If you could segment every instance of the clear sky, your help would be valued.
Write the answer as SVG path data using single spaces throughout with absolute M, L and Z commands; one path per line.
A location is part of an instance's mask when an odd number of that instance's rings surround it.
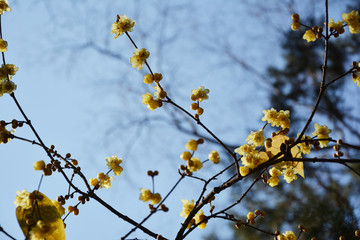
M 148 213 L 147 204 L 138 200 L 140 187 L 151 188 L 150 178 L 146 176 L 146 170 L 159 170 L 160 174 L 156 180 L 156 190 L 164 195 L 178 179 L 177 168 L 183 163 L 179 156 L 191 135 L 180 132 L 172 127 L 172 115 L 165 112 L 173 112 L 187 130 L 192 126 L 169 106 L 150 112 L 141 102 L 141 95 L 151 90 L 141 82 L 146 71 L 139 72 L 131 67 L 128 60 L 134 50 L 127 38 L 123 36 L 115 40 L 110 33 L 111 23 L 115 21 L 117 14 L 124 14 L 138 22 L 131 35 L 139 46 L 148 48 L 151 54 L 149 62 L 155 72 L 162 72 L 164 76 L 163 84 L 173 100 L 189 110 L 191 90 L 201 85 L 210 89 L 210 100 L 204 103 L 205 112 L 203 122 L 226 142 L 235 145 L 243 144 L 249 130 L 257 130 L 262 126 L 261 119 L 262 109 L 269 107 L 266 94 L 269 89 L 267 83 L 235 62 L 233 56 L 253 67 L 260 73 L 264 73 L 267 65 L 282 65 L 280 41 L 275 31 L 284 31 L 292 24 L 289 15 L 292 10 L 274 1 L 269 1 L 268 11 L 263 11 L 265 6 L 254 4 L 260 1 L 162 1 L 158 0 L 144 1 L 10 1 L 12 11 L 2 16 L 3 37 L 9 44 L 6 61 L 20 67 L 13 80 L 18 86 L 15 95 L 46 144 L 54 144 L 62 154 L 69 152 L 76 158 L 88 178 L 95 177 L 98 172 L 106 170 L 105 158 L 115 154 L 124 159 L 124 172 L 120 177 L 116 177 L 112 188 L 99 190 L 97 194 L 121 212 L 138 221 Z M 0 225 L 17 239 L 22 239 L 22 234 L 15 217 L 14 195 L 18 189 L 36 190 L 41 174 L 32 170 L 32 163 L 39 160 L 49 161 L 42 149 L 27 143 L 14 140 L 0 147 L 1 159 L 0 177 L 3 187 L 0 199 Z M 80 215 L 67 218 L 66 239 L 118 239 L 131 229 L 130 225 L 117 218 L 93 200 L 80 208 Z M 171 212 L 156 214 L 145 226 L 170 238 L 174 237 L 183 220 L 179 215 L 182 206 L 181 199 L 195 199 L 202 185 L 186 179 L 166 204 Z M 59 174 L 44 178 L 40 191 L 53 199 L 67 191 L 67 185 Z M 5 94 L 0 100 L 0 120 L 22 119 L 10 97 Z M 190 239 L 198 239 L 202 236 L 221 229 L 218 223 L 213 222 L 208 225 L 209 229 L 195 231 Z M 221 150 L 219 146 L 206 144 L 199 151 L 197 156 L 204 159 L 212 149 Z M 16 130 L 15 135 L 35 139 L 28 128 L 24 127 Z M 218 171 L 220 166 L 206 166 L 204 175 Z M 150 239 L 138 230 L 132 237 L 142 239 Z M 302 10 L 301 6 L 295 5 L 293 11 Z M 225 196 L 218 204 L 227 202 Z M 315 4 L 314 9 L 322 7 Z

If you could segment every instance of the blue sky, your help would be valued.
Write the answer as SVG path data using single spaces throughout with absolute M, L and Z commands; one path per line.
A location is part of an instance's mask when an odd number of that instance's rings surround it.
M 163 83 L 173 100 L 188 109 L 190 90 L 202 85 L 210 89 L 210 100 L 204 103 L 205 113 L 202 121 L 227 143 L 242 145 L 250 129 L 257 130 L 262 127 L 261 110 L 268 107 L 266 93 L 269 89 L 265 82 L 236 65 L 224 52 L 227 46 L 237 56 L 263 73 L 269 64 L 281 65 L 280 41 L 276 32 L 263 25 L 268 20 L 269 25 L 283 31 L 290 26 L 289 8 L 275 7 L 277 1 L 270 1 L 270 7 L 274 6 L 269 12 L 261 12 L 261 7 L 252 1 L 243 4 L 239 1 L 142 1 L 89 1 L 84 2 L 58 1 L 9 1 L 13 11 L 2 16 L 3 37 L 9 44 L 6 61 L 18 65 L 20 70 L 13 79 L 18 86 L 16 96 L 46 144 L 54 144 L 60 153 L 70 152 L 79 162 L 86 176 L 94 178 L 99 171 L 106 171 L 105 158 L 115 154 L 124 159 L 124 173 L 116 178 L 111 189 L 101 189 L 98 194 L 116 208 L 138 221 L 149 212 L 146 204 L 138 200 L 139 188 L 151 188 L 150 178 L 145 175 L 147 170 L 159 170 L 160 174 L 156 180 L 156 190 L 164 195 L 177 180 L 177 167 L 184 162 L 179 157 L 190 135 L 181 133 L 169 125 L 172 116 L 164 111 L 174 111 L 169 105 L 151 112 L 141 103 L 141 95 L 152 89 L 141 83 L 146 71 L 138 72 L 127 62 L 134 49 L 124 36 L 114 40 L 110 33 L 110 27 L 117 14 L 125 14 L 138 22 L 131 35 L 139 46 L 148 48 L 151 54 L 149 62 L 155 72 L 163 72 L 164 78 Z M 4 185 L 0 200 L 0 225 L 19 240 L 23 237 L 16 221 L 14 201 L 16 191 L 24 189 L 31 191 L 37 188 L 41 173 L 32 170 L 32 162 L 48 159 L 41 148 L 22 142 L 14 140 L 5 145 L 0 145 L 1 159 L 0 178 Z M 67 239 L 118 239 L 132 227 L 111 214 L 98 204 L 92 201 L 80 208 L 80 215 L 67 218 Z M 171 239 L 176 233 L 182 220 L 179 215 L 182 205 L 180 199 L 194 199 L 202 185 L 186 179 L 166 204 L 170 209 L 170 213 L 158 213 L 145 226 Z M 60 175 L 55 174 L 43 180 L 41 191 L 54 200 L 59 192 L 64 193 L 67 187 Z M 10 97 L 4 95 L 0 100 L 1 120 L 22 119 Z M 219 223 L 209 223 L 209 229 L 195 231 L 190 239 L 196 239 L 219 229 Z M 204 159 L 212 149 L 220 150 L 219 146 L 204 144 L 197 154 Z M 24 127 L 16 131 L 16 135 L 34 139 L 28 128 Z M 219 166 L 206 166 L 204 176 L 219 171 Z M 138 231 L 132 236 L 140 239 L 149 237 Z M 226 203 L 227 197 L 218 200 L 220 205 Z M 302 6 L 297 5 L 293 8 L 301 13 Z M 185 127 L 189 127 L 187 120 L 182 120 Z M 119 56 L 107 55 L 107 50 Z M 322 7 L 315 4 L 314 9 Z

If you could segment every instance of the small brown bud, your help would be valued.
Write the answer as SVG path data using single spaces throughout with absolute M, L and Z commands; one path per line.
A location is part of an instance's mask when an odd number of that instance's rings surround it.
M 156 169 L 153 173 L 155 177 L 156 176 L 160 174 L 159 173 Z
M 343 140 L 342 139 L 338 139 L 337 142 L 338 145 L 342 145 L 343 144 Z
M 198 144 L 203 144 L 204 143 L 204 139 L 203 138 L 199 138 L 197 141 Z
M 71 156 L 70 152 L 69 154 L 68 152 L 65 157 L 68 158 L 72 157 Z
M 153 176 L 154 176 L 152 171 L 150 169 L 148 172 L 147 170 L 147 175 L 152 177 Z
M 241 225 L 242 225 L 242 221 L 240 220 L 238 220 L 235 225 L 236 228 L 239 229 L 240 229 Z

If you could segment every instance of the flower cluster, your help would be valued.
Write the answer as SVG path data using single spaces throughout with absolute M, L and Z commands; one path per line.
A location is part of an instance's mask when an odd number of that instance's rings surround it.
M 315 123 L 314 128 L 315 126 L 315 131 L 311 134 L 319 139 L 325 139 L 329 138 L 329 134 L 333 131 L 331 129 L 327 129 L 329 128 L 325 125 L 320 125 L 317 123 Z M 326 147 L 328 146 L 329 140 L 320 140 L 319 143 L 321 148 Z
M 120 35 L 121 35 L 125 32 L 131 32 L 136 23 L 136 21 L 129 19 L 126 15 L 122 15 L 120 18 L 118 14 L 116 22 L 113 23 L 111 29 L 111 33 L 115 33 L 115 35 L 114 39 L 115 39 Z
M 185 166 L 181 165 L 180 168 L 187 174 L 191 176 L 192 172 L 198 171 L 202 168 L 203 164 L 199 158 L 195 157 L 193 157 L 194 152 L 197 150 L 199 144 L 201 144 L 205 141 L 201 138 L 197 140 L 191 139 L 186 143 L 185 148 L 188 150 L 192 151 L 192 153 L 188 151 L 184 151 L 180 156 L 180 158 L 186 161 L 187 165 Z M 216 153 L 212 153 L 214 154 L 213 160 L 216 161 Z M 209 157 L 210 159 L 210 154 Z
M 334 36 L 335 37 L 339 36 L 339 35 L 344 33 L 345 32 L 344 27 L 344 23 L 343 19 L 342 21 L 338 20 L 336 23 L 331 17 L 329 20 L 329 26 L 330 32 L 333 32 Z M 324 23 L 325 25 L 327 24 L 325 23 Z
M 291 127 L 290 126 L 290 118 L 289 120 L 290 115 L 290 111 L 289 110 L 283 111 L 285 110 L 280 110 L 279 113 L 276 109 L 272 108 L 269 110 L 263 110 L 264 116 L 262 119 L 262 121 L 266 121 L 272 125 L 273 127 L 274 125 L 278 127 L 280 126 L 283 129 Z
M 1 96 L 5 93 L 11 94 L 12 92 L 16 90 L 17 86 L 14 82 L 11 81 L 12 76 L 15 75 L 18 69 L 19 68 L 12 64 L 8 64 L 4 65 L 4 63 L 0 69 L 0 96 Z
M 106 160 L 106 164 L 110 170 L 106 173 L 101 172 L 97 174 L 97 178 L 91 178 L 89 181 L 91 186 L 93 186 L 96 188 L 107 188 L 107 189 L 111 187 L 111 183 L 114 179 L 114 177 L 109 175 L 109 174 L 112 170 L 115 176 L 119 176 L 123 170 L 123 169 L 120 165 L 123 161 L 122 159 L 117 157 L 117 155 L 113 155 L 112 157 L 106 157 L 105 160 Z
M 149 51 L 144 48 L 140 49 L 136 49 L 136 50 L 133 54 L 133 55 L 129 60 L 129 61 L 132 65 L 133 68 L 137 68 L 137 70 L 141 70 L 143 67 L 143 65 L 146 60 L 150 55 Z
M 204 229 L 206 226 L 207 220 L 202 210 L 199 210 L 196 214 L 194 218 L 192 219 L 187 227 L 188 228 L 190 228 L 192 225 L 199 224 L 198 226 L 200 229 Z M 185 218 L 186 219 L 195 206 L 194 200 L 190 200 L 192 201 L 190 203 L 189 200 L 182 200 L 183 204 L 183 209 L 181 213 L 180 212 L 180 216 Z M 203 223 L 200 223 L 201 222 Z
M 154 93 L 154 97 L 149 93 L 144 94 L 142 97 L 142 103 L 144 103 L 151 110 L 153 110 L 157 108 L 162 106 L 162 99 L 164 99 L 167 95 L 167 94 L 160 85 L 159 83 L 162 79 L 163 77 L 161 73 L 156 73 L 152 74 L 148 74 L 144 76 L 144 80 L 143 80 L 145 84 L 152 84 L 154 81 L 156 85 L 153 88 L 157 91 Z
M 90 180 L 90 184 L 95 187 L 106 188 L 108 188 L 107 189 L 111 187 L 111 180 L 112 182 L 114 178 L 113 177 L 108 175 L 109 174 L 103 174 L 105 173 L 101 172 L 99 174 L 98 172 L 97 178 L 91 178 Z
M 199 116 L 203 114 L 204 110 L 203 108 L 199 106 L 199 102 L 201 102 L 204 100 L 209 99 L 208 94 L 210 91 L 210 90 L 205 88 L 202 86 L 201 86 L 197 89 L 193 89 L 192 91 L 191 100 L 195 102 L 191 104 L 190 108 L 195 111 L 196 111 L 195 118 L 199 118 Z
M 153 205 L 158 204 L 161 200 L 162 199 L 160 194 L 158 193 L 153 193 L 149 190 L 144 188 L 141 188 L 140 191 L 141 191 L 139 199 L 145 202 L 151 201 L 149 202 Z
M 342 14 L 342 17 L 343 19 L 349 27 L 349 29 L 350 33 L 354 34 L 358 34 L 359 32 L 360 27 L 359 20 L 360 16 L 358 11 L 357 11 L 354 10 L 349 13 L 346 13 Z
M 123 168 L 119 165 L 122 163 L 122 159 L 117 157 L 118 156 L 114 155 L 111 157 L 107 157 L 105 158 L 106 162 L 106 166 L 107 165 L 109 169 L 111 169 L 116 176 L 119 176 L 123 170 Z

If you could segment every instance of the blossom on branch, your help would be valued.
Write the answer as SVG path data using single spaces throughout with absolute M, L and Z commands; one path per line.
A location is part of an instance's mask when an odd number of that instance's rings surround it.
M 131 29 L 135 26 L 136 22 L 136 21 L 129 19 L 126 15 L 122 15 L 120 18 L 118 14 L 116 22 L 113 23 L 111 29 L 111 34 L 114 33 L 115 33 L 115 35 L 114 39 L 115 39 L 120 35 L 121 35 L 125 32 L 130 32 L 134 29 Z
M 140 49 L 136 49 L 136 50 L 133 54 L 133 55 L 129 60 L 132 65 L 133 68 L 137 68 L 137 70 L 141 70 L 143 68 L 143 64 L 145 61 L 150 55 L 150 53 L 144 48 Z

